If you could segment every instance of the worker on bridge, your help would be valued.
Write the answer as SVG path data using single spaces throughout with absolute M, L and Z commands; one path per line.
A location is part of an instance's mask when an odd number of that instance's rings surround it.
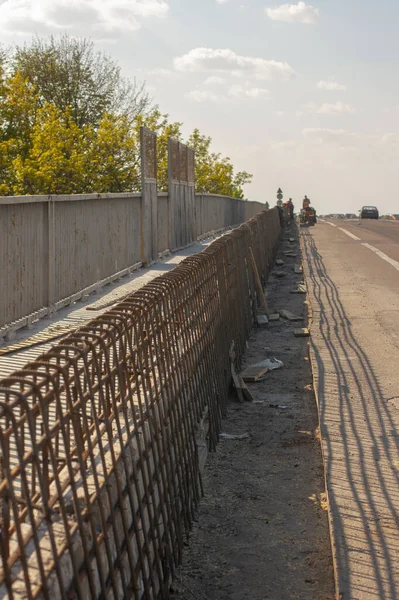
M 287 203 L 288 215 L 290 221 L 292 221 L 294 218 L 294 207 L 291 197 Z
M 288 221 L 292 221 L 294 217 L 294 206 L 291 198 L 286 202 L 285 201 L 284 206 L 286 210 L 286 214 L 287 218 Z

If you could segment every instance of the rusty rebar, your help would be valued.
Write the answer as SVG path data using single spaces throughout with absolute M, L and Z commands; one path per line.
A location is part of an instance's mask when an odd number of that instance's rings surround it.
M 207 414 L 209 450 L 215 449 L 225 411 L 230 380 L 229 349 L 233 340 L 238 364 L 241 360 L 257 309 L 256 288 L 249 260 L 250 247 L 263 284 L 271 268 L 280 232 L 277 209 L 264 212 L 214 242 L 199 255 L 188 257 L 179 266 L 127 297 L 104 314 L 71 333 L 36 360 L 0 382 L 0 550 L 1 556 L 0 593 L 9 598 L 102 598 L 167 599 L 173 575 L 182 558 L 184 539 L 190 530 L 202 491 L 196 438 L 202 418 Z

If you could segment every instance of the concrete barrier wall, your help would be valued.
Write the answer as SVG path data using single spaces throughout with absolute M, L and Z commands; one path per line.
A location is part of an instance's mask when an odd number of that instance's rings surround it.
M 9 197 L 0 197 L 0 269 L 1 281 L 0 308 L 0 338 L 35 319 L 52 312 L 89 288 L 133 266 L 141 260 L 141 196 L 137 194 L 96 194 L 96 195 Z
M 0 336 L 12 336 L 14 331 L 80 297 L 130 269 L 138 263 L 154 261 L 160 252 L 184 247 L 206 233 L 242 223 L 264 209 L 263 204 L 217 195 L 195 195 L 193 184 L 171 183 L 171 195 L 160 194 L 151 201 L 151 209 L 143 207 L 143 196 L 134 193 L 60 196 L 10 197 L 0 198 L 0 267 L 1 281 L 0 308 Z M 152 196 L 157 182 L 151 180 L 150 184 Z M 156 221 L 155 231 L 151 224 Z
M 168 194 L 158 194 L 158 209 L 157 213 L 158 231 L 158 253 L 163 252 L 168 249 L 170 249 L 169 238 L 168 214 L 169 212 L 169 201 Z
M 48 204 L 46 198 L 0 198 L 0 327 L 34 312 L 46 305 L 48 294 L 48 275 L 44 266 L 48 260 Z
M 71 200 L 67 197 L 54 198 L 54 230 L 55 234 L 54 255 L 55 280 L 54 285 L 54 302 L 70 296 L 96 282 L 104 279 L 140 261 L 140 196 L 131 195 L 124 197 L 76 197 Z
M 196 196 L 196 231 L 197 237 L 211 231 L 218 230 L 233 225 L 237 225 L 250 219 L 262 210 L 265 210 L 265 205 L 260 203 L 241 200 L 236 198 L 218 195 L 203 194 Z
M 261 211 L 265 210 L 265 204 L 263 203 L 258 202 L 246 201 L 241 206 L 243 210 L 243 212 L 241 215 L 242 219 L 242 223 L 250 219 L 256 215 Z

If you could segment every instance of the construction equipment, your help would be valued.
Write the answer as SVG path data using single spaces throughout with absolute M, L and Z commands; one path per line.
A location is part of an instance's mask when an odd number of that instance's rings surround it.
M 300 226 L 311 226 L 316 224 L 317 220 L 316 213 L 315 209 L 311 207 L 306 207 L 308 208 L 303 208 L 300 213 Z
M 314 208 L 310 206 L 310 198 L 309 200 L 306 195 L 303 201 L 303 207 L 300 212 L 299 220 L 300 222 L 300 226 L 310 226 L 315 225 L 317 221 L 316 212 Z

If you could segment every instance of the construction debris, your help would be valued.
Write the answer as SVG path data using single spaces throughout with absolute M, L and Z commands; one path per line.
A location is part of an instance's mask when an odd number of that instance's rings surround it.
M 220 439 L 229 440 L 242 440 L 250 438 L 249 433 L 238 434 L 234 434 L 222 433 L 219 435 Z
M 253 253 L 251 246 L 249 252 L 251 262 L 253 270 L 257 292 L 260 301 L 264 309 L 266 314 L 269 312 L 265 296 L 263 290 L 261 282 L 257 268 L 255 259 Z
M 303 272 L 303 267 L 301 265 L 297 264 L 296 264 L 294 268 L 295 275 L 296 274 L 302 274 Z
M 241 402 L 245 400 L 249 402 L 253 402 L 253 397 L 244 381 L 241 376 L 237 375 L 236 374 L 234 378 L 233 376 L 234 385 Z
M 268 324 L 269 320 L 268 316 L 263 314 L 259 314 L 261 315 L 257 315 L 257 323 L 259 327 L 262 327 Z
M 294 328 L 294 333 L 295 337 L 309 337 L 310 335 L 309 329 L 307 328 L 296 328 L 295 330 Z
M 235 370 L 234 364 L 232 362 L 231 365 L 231 374 L 235 390 L 236 390 L 237 395 L 240 402 L 244 402 L 245 400 L 244 393 L 242 388 L 241 381 L 243 384 L 242 378 L 238 376 Z
M 233 382 L 238 398 L 240 402 L 248 401 L 252 401 L 253 399 L 246 385 L 240 376 L 236 374 L 235 365 L 235 360 L 236 356 L 235 351 L 235 344 L 233 339 L 229 351 L 231 374 Z
M 238 380 L 241 387 L 242 388 L 240 388 L 246 401 L 251 402 L 255 401 L 254 400 L 252 395 L 246 384 L 240 375 L 239 377 L 238 375 Z
M 302 294 L 306 294 L 306 286 L 304 284 L 300 284 L 296 289 L 292 290 L 291 289 L 291 293 Z
M 298 321 L 303 320 L 303 317 L 295 314 L 288 310 L 284 309 L 283 309 L 279 311 L 279 312 L 282 317 L 289 320 L 290 321 Z
M 273 314 L 269 314 L 268 317 L 269 322 L 272 321 L 278 321 L 280 318 L 280 314 L 278 313 L 271 313 Z
M 247 367 L 240 375 L 244 382 L 248 382 L 253 383 L 259 380 L 262 376 L 266 374 L 269 370 L 268 366 L 252 365 L 254 366 Z
M 257 364 L 252 366 L 261 367 L 266 366 L 269 370 L 273 370 L 281 368 L 284 366 L 283 362 L 275 358 L 270 358 L 272 359 L 266 359 Z
M 246 382 L 250 382 L 252 383 L 257 381 L 269 371 L 281 368 L 285 365 L 282 362 L 275 358 L 266 359 L 258 363 L 246 368 L 240 375 L 242 379 Z

